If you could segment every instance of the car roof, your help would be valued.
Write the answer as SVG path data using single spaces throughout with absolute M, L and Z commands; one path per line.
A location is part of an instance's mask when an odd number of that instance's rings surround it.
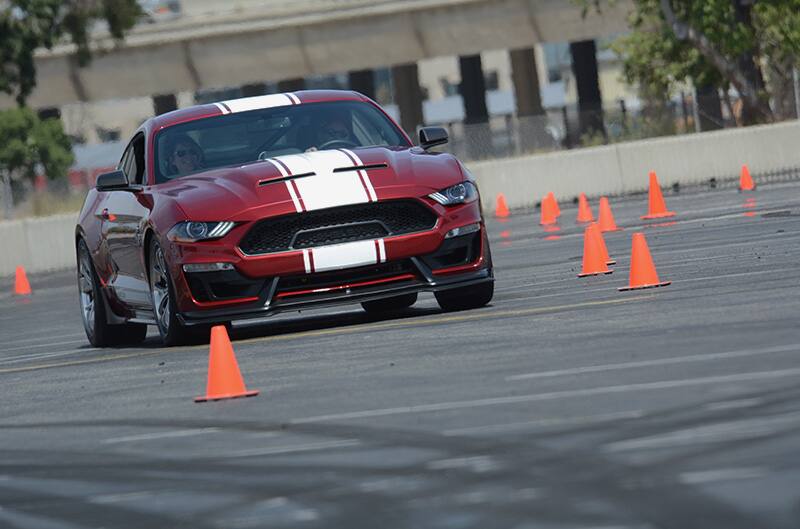
M 177 124 L 199 119 L 243 111 L 282 106 L 331 101 L 369 101 L 365 96 L 355 91 L 335 90 L 302 90 L 304 91 L 289 92 L 242 98 L 188 107 L 169 112 L 150 118 L 143 124 L 144 128 L 151 130 L 159 130 Z

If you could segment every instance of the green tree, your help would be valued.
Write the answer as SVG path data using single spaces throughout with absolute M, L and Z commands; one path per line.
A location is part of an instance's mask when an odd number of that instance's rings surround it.
M 787 83 L 791 83 L 791 71 L 800 61 L 800 0 L 633 0 L 634 10 L 630 19 L 632 33 L 622 38 L 615 47 L 623 58 L 626 78 L 645 87 L 646 91 L 663 90 L 667 93 L 688 80 L 700 87 L 710 83 L 726 92 L 729 87 L 734 87 L 742 100 L 742 123 L 749 124 L 786 118 L 790 109 L 786 102 Z M 602 9 L 602 0 L 577 0 L 587 12 L 591 7 Z
M 86 66 L 91 60 L 90 34 L 97 21 L 105 21 L 113 38 L 121 40 L 127 30 L 133 27 L 141 13 L 138 3 L 134 0 L 0 0 L 0 90 L 14 97 L 21 107 L 36 86 L 36 70 L 33 52 L 40 47 L 50 49 L 57 44 L 72 42 L 75 46 L 75 59 L 80 66 Z
M 2 178 L 6 219 L 10 217 L 12 204 L 11 199 L 11 185 L 13 180 L 31 179 L 38 174 L 43 174 L 52 179 L 64 177 L 74 160 L 68 136 L 64 133 L 61 121 L 57 119 L 42 120 L 29 108 L 23 107 L 0 111 L 0 174 Z
M 628 20 L 632 31 L 616 40 L 611 47 L 623 60 L 623 76 L 628 84 L 637 86 L 644 105 L 645 128 L 652 129 L 645 135 L 658 135 L 659 130 L 663 133 L 674 133 L 674 124 L 667 106 L 672 94 L 690 82 L 700 89 L 710 86 L 711 90 L 702 90 L 716 95 L 716 87 L 727 87 L 727 82 L 713 65 L 709 63 L 701 53 L 687 41 L 677 39 L 671 29 L 662 22 L 660 9 L 657 2 L 640 2 Z M 718 97 L 708 101 L 703 96 L 697 100 L 703 130 L 721 128 L 722 124 L 718 117 L 720 113 L 720 101 Z

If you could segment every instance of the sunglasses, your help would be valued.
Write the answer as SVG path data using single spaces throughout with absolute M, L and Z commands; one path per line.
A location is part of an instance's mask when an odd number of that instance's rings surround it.
M 188 149 L 190 150 L 179 149 L 175 151 L 175 155 L 180 158 L 182 158 L 188 155 L 191 155 L 197 158 L 199 158 L 199 154 L 194 150 Z

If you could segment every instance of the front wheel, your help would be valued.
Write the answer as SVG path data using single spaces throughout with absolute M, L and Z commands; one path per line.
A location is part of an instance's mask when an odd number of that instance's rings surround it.
M 435 293 L 436 300 L 441 308 L 446 311 L 454 311 L 474 309 L 484 306 L 490 302 L 493 297 L 494 289 L 494 282 L 492 281 L 473 286 L 457 288 L 436 292 Z
M 104 347 L 126 345 L 134 345 L 142 342 L 146 338 L 147 330 L 147 325 L 134 323 L 109 324 L 107 320 L 106 306 L 89 250 L 85 242 L 80 240 L 77 247 L 78 259 L 77 277 L 82 320 L 87 337 L 91 345 L 95 347 Z
M 157 241 L 153 241 L 150 246 L 149 255 L 149 281 L 153 311 L 154 316 L 163 344 L 167 346 L 180 345 L 197 342 L 204 338 L 208 339 L 208 334 L 203 334 L 206 329 L 194 328 L 187 328 L 177 319 L 177 310 L 173 285 L 163 251 Z

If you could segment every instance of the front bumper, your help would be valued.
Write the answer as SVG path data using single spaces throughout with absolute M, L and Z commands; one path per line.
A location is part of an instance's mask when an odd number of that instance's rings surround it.
M 271 298 L 278 280 L 277 278 L 270 281 L 257 302 L 243 306 L 179 313 L 178 318 L 185 325 L 209 324 L 265 317 L 282 312 L 355 303 L 412 293 L 440 291 L 455 288 L 467 287 L 494 281 L 491 268 L 485 268 L 474 272 L 439 278 L 434 277 L 421 281 L 401 281 L 391 284 L 347 288 L 307 298 L 300 297 L 290 300 L 275 300 Z
M 243 255 L 235 245 L 199 245 L 178 250 L 173 268 L 179 310 L 177 316 L 184 325 L 207 324 L 263 317 L 280 312 L 360 302 L 417 292 L 432 292 L 494 281 L 487 235 L 481 219 L 479 204 L 475 203 L 439 211 L 439 220 L 433 230 L 385 239 L 386 259 L 369 264 L 331 270 L 303 270 L 303 255 L 295 252 L 258 256 Z M 188 273 L 182 270 L 182 264 L 212 261 L 233 262 L 234 270 Z M 447 239 L 445 235 L 450 229 L 479 222 L 480 231 Z

